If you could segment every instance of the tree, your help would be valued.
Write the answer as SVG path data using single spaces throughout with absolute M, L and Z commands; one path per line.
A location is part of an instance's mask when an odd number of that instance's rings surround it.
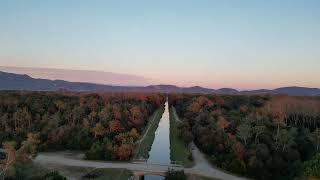
M 193 141 L 194 137 L 192 133 L 193 132 L 187 131 L 186 130 L 182 132 L 182 138 L 185 144 L 187 145 L 191 142 Z
M 290 147 L 295 143 L 294 138 L 286 129 L 281 129 L 279 133 L 277 138 L 278 140 L 276 146 L 276 150 L 278 147 L 282 147 L 282 151 L 285 151 L 286 148 Z
M 120 133 L 122 131 L 122 127 L 121 126 L 120 121 L 116 120 L 113 120 L 109 122 L 109 127 L 111 132 L 114 133 Z
M 131 156 L 133 152 L 133 148 L 134 149 L 133 145 L 129 144 L 121 144 L 117 150 L 117 155 L 120 160 L 128 160 Z
M 24 109 L 19 109 L 13 114 L 14 124 L 15 130 L 19 131 L 23 129 L 24 128 L 29 128 L 27 129 L 31 128 L 31 125 L 32 117 L 30 113 L 26 108 L 22 108 Z
M 254 135 L 255 133 L 255 140 L 254 141 L 256 145 L 257 143 L 258 137 L 267 130 L 265 126 L 263 125 L 256 125 L 258 126 L 254 126 L 252 129 Z
M 132 128 L 130 132 L 129 133 L 130 138 L 131 137 L 135 140 L 137 140 L 140 136 L 140 135 L 137 130 L 136 128 Z
M 38 143 L 42 151 L 67 150 L 90 150 L 94 143 L 99 142 L 103 148 L 103 154 L 108 154 L 108 159 L 117 159 L 117 156 L 111 157 L 109 152 L 114 152 L 122 143 L 129 144 L 133 144 L 140 136 L 140 131 L 146 126 L 145 122 L 150 114 L 154 112 L 164 99 L 164 95 L 157 93 L 104 93 L 48 92 L 22 92 L 7 91 L 5 92 L 0 92 L 0 143 L 10 140 L 14 140 L 20 148 L 17 152 L 18 161 L 23 160 L 29 160 L 36 155 Z M 105 153 L 105 145 L 107 142 L 112 145 L 112 149 Z M 39 132 L 39 135 L 34 134 L 29 134 L 27 139 L 24 137 L 30 132 Z M 2 160 L 5 153 L 1 153 Z M 38 139 L 41 134 L 41 143 Z
M 67 106 L 65 102 L 61 100 L 57 100 L 54 104 L 55 104 L 59 111 L 65 110 Z
M 28 158 L 24 160 L 30 160 L 30 157 L 28 156 L 35 157 L 37 154 L 37 150 L 38 146 L 40 143 L 40 138 L 39 134 L 35 133 L 28 133 L 26 141 L 22 142 L 22 146 L 20 148 L 17 152 L 18 152 L 20 156 L 26 156 L 23 158 Z
M 94 128 L 93 127 L 91 131 L 93 132 L 94 136 L 94 138 L 101 137 L 103 137 L 105 135 L 106 131 L 106 130 L 100 122 L 98 124 L 97 122 Z
M 252 126 L 246 121 L 244 122 L 237 127 L 237 135 L 244 143 L 246 147 L 247 144 L 248 139 L 252 136 Z
M 103 144 L 102 146 L 100 142 L 97 142 L 93 143 L 91 147 L 85 154 L 86 159 L 93 160 L 99 160 L 104 159 L 104 149 Z
M 53 172 L 49 172 L 45 174 L 42 178 L 44 180 L 67 180 L 67 178 L 61 175 L 60 175 L 58 171 L 51 171 Z
M 113 105 L 112 109 L 115 121 L 116 120 L 121 120 L 122 116 L 121 111 L 121 107 L 119 105 L 115 104 L 116 105 Z
M 232 149 L 237 160 L 238 160 L 243 163 L 245 153 L 245 149 L 244 147 L 240 142 L 236 141 L 232 146 Z
M 310 139 L 312 143 L 316 146 L 316 150 L 319 151 L 320 139 L 320 128 L 316 128 L 314 131 L 314 132 L 311 133 Z
M 37 145 L 40 143 L 38 134 L 35 134 L 29 133 L 26 141 L 23 142 L 21 147 L 17 151 L 15 148 L 16 144 L 17 143 L 13 141 L 9 142 L 4 142 L 3 145 L 4 151 L 6 155 L 6 158 L 2 161 L 0 161 L 0 178 L 1 176 L 6 177 L 9 173 L 9 176 L 13 176 L 15 172 L 15 166 L 19 163 L 25 163 L 30 161 L 32 157 L 35 157 L 36 153 Z
M 4 142 L 3 145 L 4 151 L 6 155 L 6 159 L 5 159 L 2 161 L 0 161 L 0 177 L 7 177 L 5 176 L 9 173 L 12 173 L 14 169 L 13 169 L 15 165 L 17 162 L 17 157 L 15 147 L 15 142 Z
M 184 171 L 176 171 L 168 169 L 168 171 L 166 173 L 165 180 L 187 180 L 187 176 L 185 175 Z
M 106 107 L 102 109 L 102 110 L 99 114 L 100 121 L 107 122 L 109 117 L 109 107 Z
M 130 108 L 130 113 L 131 113 L 130 117 L 130 121 L 136 126 L 141 126 L 143 123 L 142 118 L 141 114 L 142 116 L 141 110 L 139 106 L 132 106 L 134 107 Z
M 228 128 L 230 123 L 223 117 L 221 116 L 218 117 L 218 122 L 217 123 L 218 127 L 224 131 L 224 129 Z
M 311 177 L 320 178 L 320 153 L 317 153 L 311 160 L 304 162 L 303 166 L 304 168 L 304 175 L 308 177 Z

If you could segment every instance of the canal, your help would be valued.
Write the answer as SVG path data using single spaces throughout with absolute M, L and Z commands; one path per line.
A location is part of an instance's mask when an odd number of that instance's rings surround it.
M 169 136 L 170 130 L 169 115 L 169 111 L 168 100 L 165 104 L 165 110 L 159 123 L 159 125 L 155 133 L 155 138 L 150 151 L 149 153 L 149 157 L 147 161 L 149 163 L 154 164 L 169 165 L 171 161 L 170 160 L 170 140 Z M 144 180 L 163 180 L 164 178 L 165 177 L 159 176 L 145 176 Z

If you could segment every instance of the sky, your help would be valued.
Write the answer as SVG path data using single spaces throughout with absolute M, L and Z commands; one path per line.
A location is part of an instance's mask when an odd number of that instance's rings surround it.
M 0 0 L 0 66 L 4 66 L 82 70 L 111 72 L 122 74 L 129 74 L 149 79 L 149 84 L 173 84 L 181 86 L 201 86 L 213 88 L 228 87 L 243 89 L 274 88 L 285 86 L 297 86 L 320 87 L 320 0 L 314 0 L 222 0 L 163 0 L 159 1 L 151 0 L 113 0 L 89 0 Z

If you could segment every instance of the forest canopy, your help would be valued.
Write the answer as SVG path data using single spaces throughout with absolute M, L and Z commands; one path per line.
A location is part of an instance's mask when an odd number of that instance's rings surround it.
M 224 95 L 203 95 L 171 94 L 169 97 L 169 104 L 175 108 L 182 122 L 179 126 L 179 133 L 181 138 L 187 143 L 194 141 L 201 151 L 208 155 L 209 159 L 214 165 L 234 173 L 258 179 L 275 179 L 279 180 L 299 178 L 304 175 L 318 177 L 320 173 L 320 161 L 313 160 L 319 157 L 315 154 L 320 151 L 320 97 L 298 97 L 279 95 L 270 96 L 266 95 L 258 96 Z
M 38 150 L 43 151 L 66 150 L 82 150 L 86 151 L 86 158 L 91 159 L 122 160 L 127 160 L 131 158 L 133 154 L 135 144 L 134 143 L 139 137 L 147 123 L 150 115 L 157 109 L 164 104 L 165 99 L 164 95 L 156 93 L 80 93 L 58 92 L 32 92 L 2 91 L 0 94 L 0 142 L 15 141 L 18 149 L 29 133 L 36 134 L 39 138 Z

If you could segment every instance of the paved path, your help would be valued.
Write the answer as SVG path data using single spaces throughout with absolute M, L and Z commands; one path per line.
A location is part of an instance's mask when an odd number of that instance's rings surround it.
M 224 180 L 244 180 L 247 178 L 238 177 L 238 176 L 227 173 L 219 169 L 212 166 L 205 157 L 205 155 L 198 149 L 194 143 L 191 143 L 192 154 L 195 162 L 195 166 L 189 169 L 192 170 L 189 172 L 192 172 L 196 174 L 213 178 Z M 187 169 L 186 167 L 185 172 L 188 172 L 188 168 Z
M 164 165 L 150 164 L 142 163 L 120 162 L 114 162 L 92 161 L 80 159 L 84 156 L 79 153 L 56 152 L 50 153 L 41 153 L 35 158 L 34 162 L 40 164 L 44 166 L 48 165 L 61 166 L 85 167 L 96 168 L 121 168 L 130 170 L 136 172 L 164 173 L 169 169 L 167 168 L 172 168 L 176 170 L 183 170 L 187 173 L 218 179 L 225 180 L 245 180 L 242 178 L 231 175 L 207 165 L 207 162 L 197 148 L 193 148 L 193 153 L 195 153 L 195 157 L 196 165 L 192 168 L 184 168 Z

